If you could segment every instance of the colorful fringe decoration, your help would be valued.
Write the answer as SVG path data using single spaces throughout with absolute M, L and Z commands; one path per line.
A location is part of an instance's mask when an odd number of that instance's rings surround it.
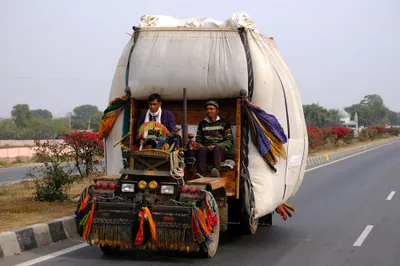
M 132 244 L 133 229 L 132 222 L 128 219 L 114 219 L 94 218 L 93 221 L 90 235 L 88 239 L 93 240 L 99 246 L 103 246 L 108 245 L 112 247 L 117 247 L 132 248 Z
M 252 141 L 257 148 L 264 160 L 270 167 L 275 173 L 278 170 L 274 167 L 278 162 L 278 156 L 280 156 L 286 160 L 286 153 L 283 146 L 287 141 L 287 138 L 285 134 L 283 129 L 278 121 L 275 116 L 269 114 L 264 111 L 259 107 L 249 101 L 247 97 L 244 97 L 242 103 L 246 114 L 250 123 L 250 129 L 251 137 Z
M 81 198 L 82 200 L 78 206 L 76 213 L 75 211 L 75 216 L 77 228 L 77 233 L 81 236 L 83 236 L 85 228 L 91 209 L 91 202 L 90 195 L 87 191 L 86 187 L 81 194 Z
M 292 217 L 292 213 L 290 211 L 296 212 L 296 209 L 290 205 L 286 203 L 283 204 L 277 207 L 275 211 L 281 215 L 282 219 L 286 221 L 288 217 Z
M 86 240 L 88 237 L 90 233 L 93 220 L 93 218 L 95 210 L 95 202 L 96 200 L 94 196 L 91 201 L 91 209 L 90 211 L 84 219 L 86 220 L 85 223 L 83 235 L 83 239 Z
M 111 131 L 113 126 L 119 115 L 123 110 L 125 106 L 125 105 L 129 103 L 129 99 L 125 96 L 123 96 L 115 99 L 109 103 L 109 105 L 104 112 L 100 125 L 99 130 L 99 138 L 102 139 L 108 137 Z
M 211 232 L 213 231 L 214 226 L 218 224 L 218 218 L 216 214 L 216 211 L 215 200 L 213 196 L 209 191 L 203 190 L 202 190 L 205 194 L 205 201 L 204 216 L 206 217 L 207 225 L 208 230 Z
M 193 236 L 192 231 L 188 228 L 176 228 L 165 226 L 166 227 L 160 226 L 157 229 L 157 247 L 164 250 L 175 251 L 198 252 L 200 248 L 198 243 L 193 241 Z
M 138 214 L 139 224 L 138 232 L 137 232 L 135 240 L 135 245 L 138 246 L 145 244 L 144 241 L 147 237 L 148 231 L 150 231 L 151 239 L 152 244 L 156 245 L 157 241 L 157 236 L 156 227 L 150 211 L 147 207 L 142 207 Z
M 199 208 L 193 202 L 192 219 L 192 225 L 193 241 L 200 243 L 205 242 L 208 246 L 212 241 L 210 236 L 213 231 L 215 226 L 218 225 L 218 217 L 216 214 L 216 202 L 211 192 L 205 190 L 201 190 L 204 194 L 204 207 L 203 211 Z
M 203 241 L 207 244 L 211 243 L 210 234 L 211 234 L 209 230 L 203 213 L 200 209 L 201 208 L 197 208 L 195 204 L 193 204 L 192 217 L 192 227 L 193 239 L 194 241 L 199 243 L 200 245 Z
M 161 135 L 165 137 L 166 136 L 170 133 L 166 127 L 162 124 L 157 122 L 151 121 L 149 122 L 144 123 L 139 127 L 138 132 L 138 136 L 141 137 L 142 137 L 145 131 L 154 130 L 158 130 Z

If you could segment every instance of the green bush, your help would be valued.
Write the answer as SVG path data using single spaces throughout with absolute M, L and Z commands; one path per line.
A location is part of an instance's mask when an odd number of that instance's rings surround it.
M 49 141 L 42 143 L 37 142 L 36 155 L 36 160 L 44 162 L 43 165 L 31 168 L 25 177 L 34 179 L 35 189 L 34 196 L 36 201 L 46 201 L 50 202 L 59 201 L 64 201 L 68 199 L 67 191 L 72 183 L 75 182 L 76 178 L 72 173 L 72 169 L 67 168 L 67 166 L 63 166 L 63 164 L 69 161 L 73 158 L 69 146 L 65 143 L 61 143 L 54 141 Z

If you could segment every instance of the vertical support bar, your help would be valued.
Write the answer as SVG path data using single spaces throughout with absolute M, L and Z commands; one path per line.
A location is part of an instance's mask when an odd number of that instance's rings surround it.
M 188 132 L 187 115 L 187 89 L 185 88 L 183 88 L 183 98 L 184 116 L 183 133 L 183 143 L 184 147 L 186 147 L 188 143 Z
M 238 97 L 236 107 L 236 148 L 235 155 L 236 153 L 235 160 L 236 168 L 235 170 L 236 180 L 235 184 L 236 188 L 236 199 L 239 199 L 240 183 L 240 177 L 241 157 L 241 142 L 242 144 L 241 137 L 241 132 L 242 128 L 241 124 L 242 118 L 242 112 L 241 103 L 242 99 Z
M 134 144 L 135 134 L 135 119 L 136 103 L 134 98 L 130 98 L 130 135 L 129 146 L 130 150 L 131 150 Z M 129 157 L 130 168 L 133 168 L 134 164 L 134 160 L 132 156 Z

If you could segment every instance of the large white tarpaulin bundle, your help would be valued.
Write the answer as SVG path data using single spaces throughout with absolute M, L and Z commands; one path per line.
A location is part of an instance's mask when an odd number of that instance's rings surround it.
M 295 195 L 303 179 L 308 149 L 308 140 L 301 100 L 297 86 L 273 39 L 259 34 L 255 29 L 255 24 L 246 13 L 236 13 L 226 21 L 222 22 L 206 18 L 193 18 L 180 20 L 165 16 L 143 16 L 140 21 L 138 34 L 134 34 L 126 46 L 120 58 L 115 74 L 109 99 L 112 100 L 123 95 L 126 84 L 126 72 L 128 61 L 130 61 L 129 72 L 127 79 L 134 98 L 144 100 L 152 93 L 160 93 L 165 100 L 182 100 L 182 88 L 187 88 L 188 100 L 232 98 L 237 97 L 240 89 L 247 89 L 252 101 L 266 112 L 275 116 L 283 128 L 288 139 L 285 148 L 287 152 L 287 160 L 281 159 L 276 166 L 277 172 L 272 172 L 250 140 L 248 156 L 249 160 L 248 169 L 254 196 L 254 215 L 258 218 L 274 211 L 276 207 Z M 108 175 L 117 174 L 122 167 L 121 150 L 113 146 L 121 137 L 123 115 L 120 115 L 106 141 L 106 167 Z

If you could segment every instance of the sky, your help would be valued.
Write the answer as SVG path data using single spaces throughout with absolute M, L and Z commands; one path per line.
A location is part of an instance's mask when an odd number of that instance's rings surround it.
M 132 26 L 137 25 L 142 15 L 164 15 L 182 18 L 204 16 L 222 21 L 227 19 L 235 12 L 247 12 L 262 34 L 274 37 L 277 44 L 296 81 L 304 104 L 318 103 L 326 108 L 342 108 L 358 102 L 367 94 L 379 94 L 390 109 L 400 112 L 400 16 L 396 16 L 400 8 L 400 0 L 288 0 L 272 1 L 204 0 L 200 1 L 162 0 L 145 1 L 121 0 L 0 0 L 0 117 L 9 117 L 12 107 L 17 104 L 28 103 L 31 109 L 47 109 L 58 117 L 64 116 L 75 107 L 84 104 L 97 105 L 102 112 L 107 106 L 110 88 L 116 65 L 132 30 Z

